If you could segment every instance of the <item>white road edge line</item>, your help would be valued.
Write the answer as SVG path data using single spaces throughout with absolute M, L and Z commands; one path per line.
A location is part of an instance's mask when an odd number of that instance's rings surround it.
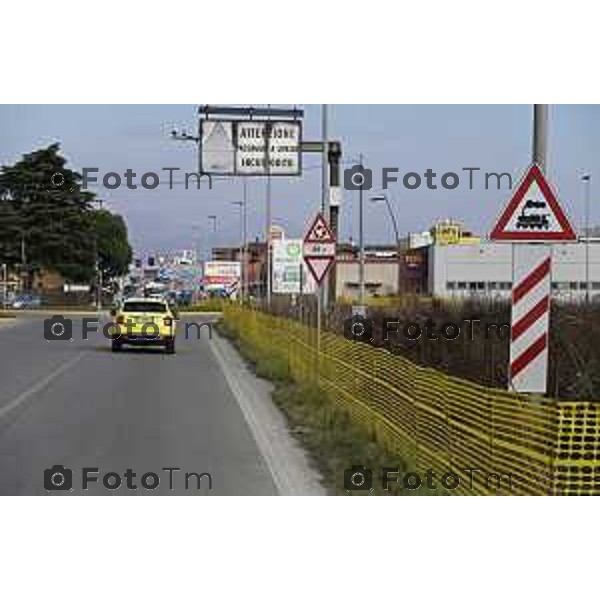
M 0 408 L 0 419 L 4 418 L 8 413 L 21 404 L 40 391 L 45 387 L 53 380 L 59 376 L 82 358 L 85 353 L 81 352 L 66 362 L 61 364 L 61 365 L 45 377 L 24 391 Z
M 269 417 L 267 407 L 264 411 L 260 409 L 264 401 L 251 385 L 244 385 L 227 361 L 222 346 L 225 342 L 216 334 L 208 343 L 243 414 L 274 481 L 280 495 L 325 495 L 325 490 L 317 481 L 305 459 L 305 454 L 291 437 L 289 432 Z M 242 368 L 247 369 L 246 365 L 236 351 L 232 349 Z M 284 424 L 283 417 L 273 404 L 273 408 Z M 260 419 L 256 409 L 262 412 L 264 419 Z M 268 418 L 270 423 L 262 422 Z M 255 376 L 248 371 L 248 375 Z M 288 459 L 287 465 L 284 456 Z M 296 472 L 295 476 L 289 474 Z

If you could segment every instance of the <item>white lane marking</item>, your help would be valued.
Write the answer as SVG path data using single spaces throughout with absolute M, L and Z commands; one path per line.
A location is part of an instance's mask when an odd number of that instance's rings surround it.
M 264 405 L 264 401 L 251 384 L 238 374 L 227 361 L 224 348 L 220 347 L 224 343 L 217 334 L 213 338 L 209 345 L 241 410 L 274 481 L 280 495 L 325 495 L 325 490 L 315 479 L 314 473 L 306 463 L 303 451 L 292 440 L 284 424 L 279 424 Z M 239 363 L 245 368 L 241 358 L 235 353 L 235 358 L 231 356 L 233 360 L 239 359 Z M 272 408 L 279 415 L 278 409 Z
M 81 352 L 66 362 L 61 364 L 61 365 L 45 377 L 26 390 L 21 393 L 6 404 L 0 408 L 0 420 L 11 411 L 47 386 L 50 382 L 59 376 L 76 363 L 83 357 L 84 353 Z

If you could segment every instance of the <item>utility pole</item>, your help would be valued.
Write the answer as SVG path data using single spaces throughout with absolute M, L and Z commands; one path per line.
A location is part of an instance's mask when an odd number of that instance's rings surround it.
M 591 297 L 591 292 L 590 288 L 591 284 L 590 279 L 590 221 L 591 199 L 591 175 L 587 174 L 581 177 L 581 179 L 584 185 L 585 219 L 585 270 L 586 292 L 586 304 L 589 305 Z
M 364 307 L 365 297 L 365 259 L 364 236 L 364 197 L 363 187 L 362 183 L 359 188 L 359 304 Z M 359 164 L 362 170 L 363 166 L 363 155 L 359 154 Z
M 328 155 L 328 104 L 321 104 L 322 129 L 321 133 L 322 141 L 321 183 L 321 214 L 330 225 L 329 203 L 328 194 L 328 180 L 329 176 L 328 169 L 329 164 Z M 329 278 L 326 277 L 319 291 L 321 298 L 321 304 L 327 311 L 329 292 Z
M 548 109 L 548 105 L 544 104 L 534 104 L 534 130 L 533 135 L 532 162 L 537 164 L 544 173 L 545 173 L 547 153 Z

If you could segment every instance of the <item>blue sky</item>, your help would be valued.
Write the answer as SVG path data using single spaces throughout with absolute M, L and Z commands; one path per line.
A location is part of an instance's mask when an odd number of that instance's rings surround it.
M 532 106 L 524 105 L 330 105 L 330 138 L 342 140 L 345 161 L 350 163 L 362 151 L 366 165 L 376 172 L 385 166 L 399 168 L 401 174 L 412 171 L 423 173 L 428 167 L 440 174 L 450 171 L 461 174 L 463 183 L 457 190 L 428 190 L 424 183 L 419 190 L 409 191 L 397 183 L 390 189 L 401 232 L 426 230 L 437 219 L 450 217 L 461 220 L 476 233 L 487 234 L 511 192 L 484 189 L 483 179 L 470 191 L 463 167 L 479 167 L 484 171 L 510 172 L 516 180 L 530 161 Z M 197 156 L 193 145 L 169 140 L 171 128 L 196 130 L 196 107 L 191 105 L 0 105 L 0 164 L 10 164 L 26 153 L 59 140 L 71 168 L 98 167 L 101 174 L 111 171 L 122 173 L 129 167 L 139 174 L 167 167 L 180 167 L 184 172 L 197 170 Z M 176 250 L 196 244 L 205 252 L 211 244 L 236 244 L 239 240 L 239 209 L 231 203 L 241 198 L 241 181 L 215 181 L 212 190 L 195 191 L 162 186 L 154 190 L 99 190 L 108 207 L 126 217 L 135 251 Z M 549 123 L 549 148 L 547 174 L 576 227 L 584 219 L 580 174 L 585 171 L 592 173 L 593 190 L 600 190 L 600 105 L 551 105 Z M 317 155 L 308 155 L 304 161 L 305 170 L 301 178 L 273 178 L 273 221 L 285 227 L 289 236 L 300 236 L 320 204 L 320 170 Z M 252 238 L 263 233 L 265 213 L 265 179 L 254 178 L 249 185 L 249 234 Z M 392 230 L 383 205 L 366 204 L 366 237 L 368 242 L 386 242 L 392 240 Z M 340 222 L 343 239 L 358 234 L 357 194 L 345 191 Z M 320 105 L 305 105 L 304 139 L 319 139 Z M 218 233 L 213 236 L 207 216 L 218 215 Z M 600 223 L 600 207 L 592 206 L 592 222 Z

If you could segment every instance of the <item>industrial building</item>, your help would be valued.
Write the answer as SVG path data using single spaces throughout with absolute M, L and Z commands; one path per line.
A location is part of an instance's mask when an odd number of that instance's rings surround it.
M 400 294 L 420 294 L 440 297 L 463 298 L 472 296 L 509 297 L 512 286 L 512 244 L 489 242 L 469 232 L 458 221 L 444 220 L 433 225 L 429 231 L 411 234 L 398 245 L 369 245 L 365 247 L 365 292 L 367 296 L 388 296 Z M 554 297 L 569 302 L 584 300 L 587 296 L 587 282 L 589 277 L 589 298 L 600 300 L 600 237 L 581 238 L 578 242 L 553 244 L 552 279 L 552 292 Z M 357 300 L 360 294 L 360 265 L 358 246 L 352 242 L 340 242 L 337 246 L 337 253 L 333 279 L 336 297 Z M 246 272 L 251 293 L 258 296 L 263 293 L 266 274 L 266 251 L 264 242 L 257 240 L 248 245 L 246 257 Z M 213 248 L 213 260 L 240 260 L 240 248 Z
M 440 297 L 464 297 L 473 295 L 495 297 L 509 296 L 512 285 L 512 243 L 491 243 L 483 242 L 475 245 L 440 245 L 434 244 L 428 247 L 428 294 Z M 552 245 L 552 260 L 551 283 L 553 297 L 567 301 L 576 301 L 585 299 L 589 280 L 590 297 L 600 299 L 600 238 L 591 238 L 572 243 L 560 243 Z

